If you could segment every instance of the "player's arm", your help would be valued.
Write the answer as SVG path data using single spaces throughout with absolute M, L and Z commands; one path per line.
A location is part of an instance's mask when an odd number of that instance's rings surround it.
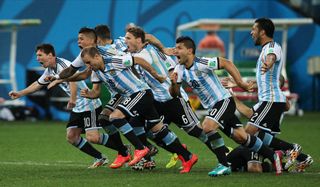
M 169 88 L 169 93 L 170 91 L 171 96 L 175 97 L 179 96 L 177 97 L 181 97 L 180 86 L 181 88 L 181 83 L 179 83 L 177 82 L 177 78 L 178 76 L 176 72 L 171 72 L 170 76 L 171 84 Z
M 269 70 L 271 68 L 272 68 L 273 65 L 276 61 L 276 55 L 272 53 L 271 53 L 267 55 L 266 60 L 266 61 L 262 63 L 261 68 L 261 73 L 263 74 Z
M 76 82 L 69 82 L 70 90 L 70 97 L 67 105 L 67 109 L 71 109 L 75 107 L 76 106 L 77 92 L 77 86 Z
M 153 45 L 158 48 L 161 52 L 165 52 L 163 51 L 164 47 L 164 46 L 159 39 L 157 39 L 154 35 L 146 33 L 145 35 L 146 39 L 147 42 Z
M 147 71 L 155 78 L 161 83 L 163 83 L 166 79 L 166 77 L 158 74 L 154 68 L 147 62 L 143 59 L 139 57 L 134 57 L 133 56 L 134 64 L 138 64 L 139 65 L 144 69 Z
M 101 91 L 101 84 L 99 83 L 93 83 L 93 85 L 92 89 L 88 90 L 90 89 L 85 89 L 81 90 L 80 96 L 81 95 L 83 97 L 91 99 L 94 99 L 99 98 Z
M 252 91 L 253 85 L 253 83 L 252 82 L 248 83 L 243 81 L 239 71 L 238 70 L 234 64 L 230 61 L 224 58 L 220 57 L 219 58 L 219 68 L 222 69 L 222 68 L 226 70 L 232 77 L 238 86 L 248 91 Z
M 51 82 L 47 87 L 49 89 L 56 85 L 61 83 L 64 82 L 74 82 L 87 79 L 90 75 L 91 75 L 92 71 L 90 68 L 86 68 L 86 69 L 73 75 L 70 77 L 62 79 L 58 79 Z
M 250 108 L 242 102 L 235 96 L 233 95 L 234 100 L 236 104 L 236 109 L 244 116 L 249 119 L 250 119 L 250 118 L 253 114 L 253 112 L 251 108 Z
M 16 99 L 21 97 L 35 92 L 39 90 L 44 86 L 40 84 L 36 81 L 34 82 L 26 88 L 20 91 L 10 91 L 8 95 L 9 95 L 11 99 Z

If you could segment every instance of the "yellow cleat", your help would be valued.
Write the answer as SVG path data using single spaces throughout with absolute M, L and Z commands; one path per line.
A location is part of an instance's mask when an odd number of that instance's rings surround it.
M 172 154 L 172 155 L 169 162 L 166 164 L 166 168 L 168 169 L 174 167 L 177 163 L 178 159 L 178 155 L 176 153 Z

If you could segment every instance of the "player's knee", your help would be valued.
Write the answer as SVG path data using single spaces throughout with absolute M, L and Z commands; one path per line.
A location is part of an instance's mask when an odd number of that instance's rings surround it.
M 232 137 L 234 140 L 235 141 L 240 144 L 244 144 L 247 140 L 247 133 L 244 132 L 246 131 L 242 131 L 239 129 L 235 129 L 232 135 Z
M 66 138 L 67 141 L 71 144 L 75 144 L 77 141 L 79 137 L 79 136 L 74 133 L 67 133 Z
M 86 138 L 89 143 L 91 143 L 98 144 L 99 142 L 100 136 L 96 135 L 95 135 L 89 134 L 91 135 L 86 135 Z

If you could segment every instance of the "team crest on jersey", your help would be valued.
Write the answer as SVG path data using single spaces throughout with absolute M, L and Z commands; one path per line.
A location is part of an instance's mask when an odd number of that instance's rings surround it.
M 132 65 L 131 61 L 130 60 L 126 60 L 125 62 L 124 60 L 124 65 L 128 67 Z
M 274 53 L 274 48 L 269 48 L 268 50 L 268 54 L 273 53 Z
M 113 76 L 117 74 L 116 73 L 115 70 L 111 70 L 110 69 L 109 74 Z
M 202 74 L 202 72 L 200 71 L 195 71 L 195 73 L 197 76 L 201 76 Z
M 217 67 L 217 63 L 216 59 L 210 59 L 208 63 L 209 68 L 210 67 L 214 67 L 213 68 Z

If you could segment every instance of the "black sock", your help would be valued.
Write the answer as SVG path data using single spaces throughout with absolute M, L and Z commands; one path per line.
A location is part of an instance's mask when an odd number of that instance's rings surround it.
M 274 150 L 282 150 L 284 151 L 289 150 L 294 148 L 293 145 L 293 144 L 287 142 L 282 140 L 275 137 L 274 137 L 271 142 L 270 147 L 274 148 Z
M 164 148 L 172 153 L 177 153 L 177 154 L 182 156 L 186 162 L 187 161 L 190 160 L 190 159 L 192 155 L 187 149 L 183 147 L 176 135 L 172 132 L 165 126 L 163 126 L 161 130 L 156 133 L 154 133 L 155 139 L 158 145 L 165 145 L 166 148 Z
M 226 148 L 227 149 L 224 144 L 224 142 L 220 134 L 216 131 L 212 131 L 206 134 L 208 138 L 207 142 L 205 142 L 205 143 L 210 150 L 215 154 L 217 158 L 219 163 L 223 165 L 228 167 L 229 165 L 227 161 L 226 152 L 227 152 Z
M 281 150 L 285 151 L 291 149 L 293 149 L 293 144 L 287 142 L 275 137 L 268 133 L 261 131 L 259 131 L 258 136 L 263 142 L 263 144 L 268 146 L 269 147 L 273 148 L 275 150 Z
M 85 138 L 80 137 L 78 143 L 75 145 L 74 146 L 81 150 L 83 152 L 95 158 L 100 159 L 102 158 L 102 154 L 97 150 L 90 144 L 89 144 Z
M 129 141 L 135 148 L 136 149 L 140 150 L 144 149 L 144 147 L 140 140 L 138 138 L 133 131 L 133 130 L 130 124 L 124 119 L 114 119 L 112 122 L 122 133 Z

